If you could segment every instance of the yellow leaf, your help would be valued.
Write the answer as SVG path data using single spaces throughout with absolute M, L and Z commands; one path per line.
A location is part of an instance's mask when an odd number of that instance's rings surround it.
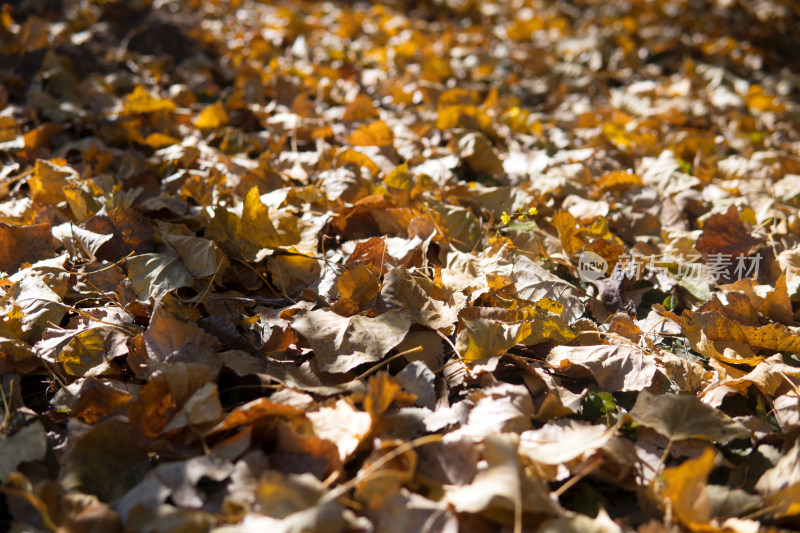
M 394 139 L 394 135 L 390 128 L 383 121 L 379 120 L 366 125 L 361 126 L 349 137 L 348 141 L 355 146 L 392 146 Z
M 474 105 L 478 103 L 478 96 L 477 91 L 460 88 L 455 88 L 444 91 L 439 97 L 438 102 L 438 106 L 449 106 L 470 105 Z
M 569 254 L 575 253 L 585 246 L 586 243 L 580 238 L 577 222 L 572 214 L 564 210 L 560 210 L 553 215 L 552 222 L 558 232 L 564 250 Z
M 453 128 L 458 126 L 461 113 L 459 106 L 443 106 L 438 109 L 437 128 L 443 130 Z
M 403 163 L 388 174 L 384 180 L 384 184 L 388 187 L 396 189 L 407 190 L 411 189 L 414 185 L 413 175 L 408 170 L 408 163 Z
M 793 516 L 800 514 L 800 483 L 795 483 L 771 495 L 765 496 L 764 501 L 767 508 L 774 509 L 774 512 L 778 517 Z
M 457 346 L 462 357 L 465 361 L 472 362 L 481 360 L 503 354 L 530 334 L 532 329 L 530 323 L 505 323 L 497 320 L 477 318 L 475 319 L 463 319 L 464 329 L 458 334 Z
M 524 344 L 533 345 L 548 342 L 556 344 L 566 344 L 575 338 L 575 333 L 567 326 L 563 317 L 564 307 L 561 303 L 543 297 L 533 308 L 525 309 L 525 319 L 531 322 L 530 330 L 525 338 L 520 341 Z
M 364 410 L 372 416 L 373 426 L 394 402 L 404 406 L 413 405 L 416 397 L 403 391 L 401 386 L 388 373 L 382 372 L 378 374 L 370 377 L 367 383 L 367 393 L 364 399 Z
M 82 376 L 88 371 L 103 362 L 105 350 L 105 339 L 107 332 L 97 328 L 84 330 L 71 339 L 67 345 L 59 352 L 58 360 L 65 372 L 72 376 Z
M 412 105 L 414 97 L 413 91 L 409 93 L 399 86 L 394 86 L 396 87 L 392 87 L 391 92 L 393 103 L 398 106 L 403 106 Z
M 329 126 L 323 126 L 313 131 L 311 135 L 313 139 L 325 139 L 332 138 L 334 135 L 333 129 Z
M 222 102 L 219 100 L 212 105 L 205 108 L 194 122 L 195 126 L 201 129 L 211 129 L 220 127 L 229 124 L 229 119 Z
M 526 20 L 515 19 L 506 29 L 508 38 L 514 41 L 528 41 L 531 37 L 533 33 L 545 28 L 544 20 L 536 17 L 533 17 Z
M 708 476 L 713 469 L 716 454 L 712 448 L 706 448 L 700 457 L 687 460 L 679 466 L 665 469 L 662 475 L 665 485 L 662 495 L 671 501 L 673 514 L 682 523 L 692 530 L 705 530 L 705 527 L 712 518 L 712 507 L 706 490 Z
M 63 131 L 63 127 L 57 124 L 50 123 L 46 123 L 30 131 L 23 136 L 25 149 L 32 150 L 41 147 L 47 144 L 54 136 Z
M 83 222 L 103 207 L 100 203 L 93 195 L 91 188 L 88 184 L 69 183 L 64 186 L 62 190 L 65 197 L 75 218 L 79 222 Z
M 248 193 L 244 202 L 242 217 L 242 232 L 244 237 L 252 243 L 268 248 L 278 248 L 282 246 L 290 246 L 300 241 L 300 233 L 297 217 L 268 207 L 261 202 L 258 187 L 253 187 Z
M 601 177 L 597 184 L 597 185 L 602 191 L 617 190 L 626 190 L 632 187 L 643 185 L 643 182 L 641 178 L 635 174 L 624 171 L 614 171 Z
M 606 123 L 603 127 L 603 133 L 608 140 L 620 148 L 630 148 L 632 144 L 631 140 L 624 127 L 611 123 Z
M 681 327 L 692 348 L 702 354 L 730 364 L 746 364 L 754 367 L 764 359 L 754 354 L 757 350 L 780 351 L 800 353 L 800 337 L 798 328 L 773 323 L 762 326 L 748 326 L 727 318 L 717 311 L 694 312 L 686 310 L 682 315 Z
M 37 160 L 35 165 L 33 177 L 28 182 L 32 194 L 35 201 L 50 205 L 53 205 L 65 200 L 64 189 L 68 182 L 78 180 L 78 173 L 72 168 L 62 165 L 61 161 L 49 160 Z
M 763 87 L 759 85 L 753 85 L 748 90 L 748 92 L 744 99 L 748 107 L 757 111 L 770 111 L 779 112 L 785 110 L 785 104 L 776 104 L 774 96 L 769 95 L 765 93 Z
M 450 62 L 449 58 L 433 55 L 421 61 L 422 74 L 421 79 L 434 82 L 440 82 L 454 75 L 450 66 Z
M 180 144 L 180 140 L 171 136 L 160 133 L 152 133 L 144 140 L 144 144 L 145 144 L 153 148 L 157 149 L 176 144 Z
M 441 105 L 438 109 L 438 115 L 436 127 L 442 130 L 459 127 L 471 130 L 477 130 L 489 136 L 494 135 L 492 124 L 492 119 L 484 110 L 477 106 L 473 105 Z
M 337 154 L 336 160 L 338 166 L 343 166 L 348 163 L 353 163 L 357 166 L 367 168 L 374 177 L 380 174 L 380 167 L 375 163 L 366 155 L 360 152 L 349 149 Z
M 361 263 L 343 271 L 337 280 L 337 287 L 341 297 L 347 298 L 354 301 L 360 305 L 367 303 L 377 295 L 379 288 L 378 278 L 375 275 L 365 264 Z
M 161 99 L 154 97 L 147 92 L 141 85 L 137 85 L 130 95 L 126 96 L 123 113 L 126 114 L 137 114 L 150 113 L 160 111 L 171 111 L 175 110 L 176 106 L 170 99 Z

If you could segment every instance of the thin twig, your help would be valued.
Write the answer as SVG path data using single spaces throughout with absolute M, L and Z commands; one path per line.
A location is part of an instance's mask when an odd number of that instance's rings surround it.
M 423 347 L 421 345 L 416 347 L 396 354 L 380 362 L 363 373 L 356 378 L 356 380 L 362 380 L 397 358 L 414 353 L 423 351 Z
M 578 473 L 568 480 L 552 493 L 559 497 L 573 486 L 600 466 L 603 462 L 603 457 L 597 455 L 594 460 Z
M 321 501 L 330 501 L 342 496 L 348 491 L 352 489 L 359 483 L 397 457 L 417 447 L 428 444 L 441 442 L 444 436 L 440 434 L 432 434 L 415 439 L 399 446 L 387 454 L 382 456 L 374 462 L 360 470 L 357 475 L 345 483 L 335 488 L 322 497 Z

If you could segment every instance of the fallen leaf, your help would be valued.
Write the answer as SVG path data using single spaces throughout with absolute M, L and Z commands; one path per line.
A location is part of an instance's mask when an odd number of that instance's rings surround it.
M 737 255 L 743 253 L 760 242 L 758 238 L 752 236 L 740 219 L 738 208 L 732 205 L 724 215 L 719 214 L 711 216 L 704 224 L 702 233 L 695 246 L 703 254 L 716 254 Z
M 544 485 L 539 481 L 521 474 L 517 450 L 519 436 L 512 434 L 497 434 L 487 437 L 483 444 L 483 457 L 486 462 L 486 467 L 478 472 L 473 481 L 469 484 L 456 487 L 446 487 L 445 499 L 457 512 L 478 513 L 489 511 L 503 511 L 509 523 L 513 514 L 515 505 L 522 505 L 520 512 L 531 512 L 548 515 L 559 515 L 560 511 L 558 505 L 551 500 Z
M 382 120 L 376 120 L 366 125 L 362 125 L 349 137 L 348 141 L 355 146 L 376 146 L 383 147 L 392 145 L 394 140 L 394 136 L 390 128 Z
M 750 434 L 749 430 L 720 411 L 708 406 L 692 395 L 654 395 L 645 390 L 640 392 L 635 404 L 629 414 L 638 424 L 649 427 L 671 440 L 678 440 L 696 438 L 726 443 L 736 439 L 748 438 Z
M 354 454 L 363 440 L 369 434 L 372 424 L 372 417 L 367 413 L 359 411 L 344 399 L 340 399 L 332 406 L 323 406 L 317 410 L 306 414 L 314 429 L 315 434 L 336 444 L 342 463 L 346 463 Z
M 465 361 L 470 362 L 484 361 L 491 358 L 505 353 L 511 348 L 519 343 L 531 333 L 532 327 L 530 323 L 519 322 L 515 323 L 507 323 L 496 320 L 476 318 L 477 319 L 462 319 L 463 328 L 459 333 L 456 340 L 456 346 L 459 350 L 459 354 Z
M 141 301 L 158 298 L 169 291 L 183 287 L 192 286 L 194 279 L 179 257 L 161 253 L 140 254 L 132 257 L 126 261 L 130 281 L 137 298 Z
M 365 94 L 361 93 L 356 96 L 347 106 L 341 119 L 346 122 L 360 122 L 379 117 L 379 112 L 374 106 L 372 98 Z
M 665 469 L 662 475 L 664 486 L 662 493 L 663 497 L 670 500 L 672 512 L 679 521 L 693 531 L 709 531 L 709 523 L 712 517 L 710 501 L 706 491 L 709 474 L 713 470 L 716 457 L 715 450 L 707 448 L 700 457 L 686 460 L 679 466 Z
M 141 114 L 152 113 L 160 111 L 171 111 L 175 110 L 176 106 L 172 101 L 166 99 L 162 99 L 152 96 L 142 85 L 137 85 L 130 94 L 125 97 L 124 114 Z
M 221 101 L 219 100 L 213 104 L 203 109 L 196 119 L 194 123 L 195 126 L 201 129 L 212 129 L 221 127 L 229 123 L 228 115 Z
M 43 259 L 55 256 L 55 246 L 51 234 L 51 228 L 46 224 L 40 224 L 25 226 L 13 226 L 0 222 L 0 271 L 12 273 L 25 263 L 33 263 Z
M 20 429 L 11 435 L 5 436 L 0 442 L 0 479 L 6 484 L 11 473 L 17 470 L 20 464 L 27 462 L 39 461 L 43 459 L 47 450 L 47 438 L 44 427 L 39 421 L 34 421 Z
M 547 356 L 547 363 L 560 372 L 568 371 L 570 365 L 576 365 L 590 371 L 602 390 L 613 392 L 620 391 L 640 391 L 647 388 L 652 384 L 656 371 L 656 359 L 637 347 L 625 344 L 616 345 L 582 346 L 555 346 Z
M 716 311 L 698 312 L 687 311 L 682 314 L 681 328 L 694 349 L 700 353 L 727 363 L 756 365 L 764 359 L 756 355 L 757 350 L 785 351 L 795 353 L 800 352 L 800 338 L 794 332 L 794 328 L 778 324 L 770 324 L 759 327 L 742 325 L 725 317 Z
M 314 352 L 314 362 L 321 371 L 333 373 L 342 373 L 347 372 L 362 364 L 376 362 L 403 340 L 410 327 L 410 320 L 398 311 L 388 311 L 373 318 L 357 315 L 347 318 L 330 311 L 320 310 L 299 313 L 292 322 L 292 328 L 305 337 Z
M 390 309 L 395 309 L 407 316 L 415 323 L 434 329 L 450 329 L 457 320 L 458 309 L 432 297 L 407 269 L 399 268 L 393 268 L 384 276 L 381 294 L 384 301 Z

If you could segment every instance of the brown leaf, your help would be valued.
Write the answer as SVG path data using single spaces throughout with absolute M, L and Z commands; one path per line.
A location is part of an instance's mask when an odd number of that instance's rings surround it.
M 361 263 L 352 263 L 338 276 L 336 284 L 341 298 L 346 298 L 353 301 L 361 308 L 377 296 L 379 288 L 379 283 L 378 279 L 375 275 L 368 267 Z
M 301 312 L 292 321 L 292 328 L 305 337 L 307 341 L 314 351 L 314 361 L 318 368 L 324 372 L 337 373 L 347 372 L 362 364 L 377 362 L 390 350 L 402 341 L 410 326 L 410 320 L 398 311 L 391 310 L 372 318 L 358 315 L 347 318 L 330 311 L 320 310 Z
M 154 250 L 153 244 L 154 232 L 152 221 L 138 211 L 129 208 L 123 209 L 114 209 L 107 214 L 114 227 L 114 234 L 120 237 L 125 244 L 132 250 L 138 253 L 148 253 Z
M 71 406 L 72 415 L 89 424 L 94 424 L 111 416 L 125 413 L 127 404 L 133 399 L 132 394 L 113 384 L 103 382 L 90 376 L 84 380 L 78 393 Z
M 257 421 L 270 416 L 289 418 L 302 415 L 303 411 L 295 407 L 288 405 L 271 401 L 266 398 L 259 398 L 241 406 L 237 407 L 225 416 L 221 422 L 208 431 L 208 435 L 214 434 L 236 428 L 242 426 L 252 424 Z
M 64 453 L 59 474 L 59 482 L 62 490 L 96 494 L 101 500 L 112 501 L 121 496 L 141 479 L 151 468 L 146 454 L 137 444 L 139 436 L 128 424 L 117 418 L 111 418 L 90 427 L 87 431 L 70 442 Z
M 169 291 L 183 287 L 192 286 L 194 279 L 178 257 L 171 255 L 159 253 L 149 253 L 134 256 L 127 260 L 128 274 L 136 298 L 141 301 L 159 298 Z
M 503 173 L 503 166 L 501 161 L 494 150 L 488 138 L 484 135 L 478 132 L 470 131 L 462 131 L 456 130 L 457 148 L 457 153 L 473 171 L 479 174 L 500 175 Z
M 178 413 L 189 401 L 195 393 L 201 390 L 214 375 L 205 365 L 178 363 L 165 367 L 161 374 L 155 377 L 141 389 L 137 398 L 127 405 L 132 428 L 144 435 L 152 437 L 159 436 Z M 206 390 L 196 399 L 197 405 L 189 405 L 189 411 L 184 413 L 177 427 L 216 421 L 222 414 L 221 409 L 214 402 L 216 386 L 213 391 Z M 198 416 L 200 420 L 192 421 Z
M 362 122 L 370 119 L 379 117 L 378 109 L 374 108 L 373 100 L 368 95 L 361 93 L 356 96 L 346 107 L 342 120 L 346 122 Z
M 403 268 L 394 268 L 385 275 L 381 294 L 385 302 L 390 309 L 397 309 L 410 318 L 413 322 L 433 329 L 452 328 L 458 317 L 458 309 L 431 297 L 420 284 L 414 278 L 409 271 Z
M 377 120 L 366 125 L 361 126 L 349 137 L 348 141 L 355 146 L 380 146 L 378 147 L 392 146 L 394 139 L 393 131 L 382 120 Z
M 402 486 L 413 478 L 417 465 L 417 453 L 411 449 L 399 455 L 376 470 L 370 470 L 369 474 L 363 477 L 356 486 L 355 497 L 369 508 L 374 509 L 382 507 L 388 499 L 399 491 Z M 381 441 L 379 445 L 367 459 L 363 465 L 365 470 L 382 457 L 402 446 L 403 441 L 396 440 L 394 441 Z
M 15 471 L 21 463 L 43 460 L 47 450 L 47 437 L 43 426 L 40 421 L 36 420 L 0 440 L 0 480 L 4 483 L 8 481 L 10 474 Z
M 553 216 L 552 221 L 558 232 L 563 248 L 567 254 L 573 254 L 582 249 L 587 243 L 581 238 L 577 222 L 572 214 L 567 211 L 557 211 Z
M 718 214 L 712 216 L 705 222 L 702 233 L 695 246 L 699 252 L 706 254 L 717 254 L 736 255 L 745 253 L 752 247 L 761 242 L 758 238 L 752 236 L 740 219 L 737 207 L 732 205 L 724 215 Z
M 522 474 L 517 451 L 519 436 L 509 433 L 492 435 L 486 438 L 483 444 L 483 457 L 488 465 L 478 473 L 470 484 L 459 486 L 446 486 L 445 498 L 458 512 L 478 513 L 490 510 L 503 512 L 508 515 L 513 513 L 515 502 L 521 497 L 522 511 L 554 515 L 560 514 L 560 507 L 550 499 L 546 486 L 539 481 Z
M 725 443 L 738 438 L 747 438 L 750 434 L 749 430 L 720 411 L 705 404 L 693 395 L 655 395 L 643 390 L 637 398 L 636 402 L 629 414 L 638 424 L 649 427 L 672 440 L 690 439 L 697 438 Z
M 590 371 L 602 390 L 612 392 L 621 391 L 642 390 L 650 386 L 656 373 L 655 359 L 640 348 L 626 344 L 617 345 L 583 346 L 557 346 L 551 350 L 547 357 L 547 362 L 560 372 L 567 371 L 571 365 L 577 365 Z
M 593 425 L 576 421 L 548 423 L 540 429 L 525 431 L 520 436 L 520 454 L 533 461 L 547 465 L 568 465 L 582 459 L 587 459 L 599 450 L 615 435 L 615 431 L 604 425 Z
M 13 273 L 24 263 L 32 263 L 55 256 L 55 249 L 50 226 L 46 224 L 40 224 L 25 226 L 12 226 L 0 221 L 0 272 Z

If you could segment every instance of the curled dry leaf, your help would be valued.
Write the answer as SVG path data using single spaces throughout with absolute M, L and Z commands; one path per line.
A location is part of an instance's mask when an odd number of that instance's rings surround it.
M 568 372 L 571 365 L 579 366 L 589 371 L 603 391 L 640 391 L 650 386 L 656 373 L 656 358 L 647 353 L 640 348 L 626 344 L 618 345 L 582 346 L 578 347 L 568 346 L 558 346 L 552 349 L 547 357 L 547 363 L 560 372 Z
M 800 352 L 800 337 L 794 328 L 774 323 L 759 327 L 742 325 L 741 323 L 731 320 L 716 311 L 698 312 L 687 311 L 682 314 L 681 328 L 694 349 L 706 356 L 728 363 L 755 366 L 764 359 L 756 353 L 761 350 L 795 352 Z

